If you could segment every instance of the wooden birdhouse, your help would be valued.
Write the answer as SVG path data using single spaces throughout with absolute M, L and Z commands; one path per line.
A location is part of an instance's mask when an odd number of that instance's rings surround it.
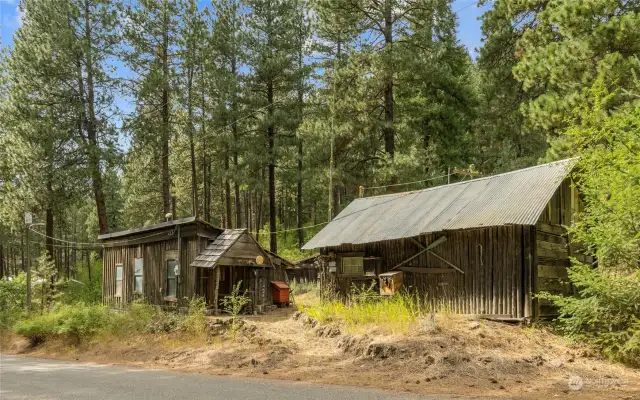
M 394 294 L 399 291 L 402 286 L 403 280 L 403 271 L 392 271 L 384 273 L 378 275 L 379 279 L 380 295 L 383 296 L 390 296 Z

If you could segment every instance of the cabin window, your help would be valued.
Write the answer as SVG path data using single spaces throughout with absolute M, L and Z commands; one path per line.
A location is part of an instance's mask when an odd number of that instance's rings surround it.
M 344 257 L 340 260 L 342 260 L 342 274 L 345 275 L 362 276 L 364 273 L 364 262 L 363 257 Z
M 137 293 L 143 293 L 143 258 L 135 258 L 134 261 L 135 266 L 134 273 L 134 291 Z
M 167 291 L 166 295 L 169 297 L 176 297 L 176 282 L 177 282 L 176 278 L 175 269 L 178 264 L 177 261 L 172 259 L 167 261 Z
M 122 296 L 122 289 L 123 269 L 123 264 L 116 264 L 116 270 L 115 281 L 116 285 L 115 289 L 115 296 L 120 297 Z

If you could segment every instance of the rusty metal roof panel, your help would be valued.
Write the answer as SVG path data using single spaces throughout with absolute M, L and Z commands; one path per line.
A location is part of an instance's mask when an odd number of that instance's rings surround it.
M 577 159 L 568 159 L 488 177 L 416 191 L 358 199 L 354 201 L 337 216 L 302 248 L 309 249 L 350 244 L 357 244 L 419 236 L 423 234 L 447 230 L 463 229 L 514 224 L 519 225 L 534 225 L 550 199 L 576 163 Z

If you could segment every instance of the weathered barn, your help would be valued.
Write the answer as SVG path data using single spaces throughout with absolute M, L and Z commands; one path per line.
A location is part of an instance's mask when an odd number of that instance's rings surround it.
M 433 306 L 465 314 L 489 315 L 500 318 L 526 318 L 553 313 L 553 309 L 535 298 L 534 294 L 541 290 L 567 294 L 573 289 L 564 282 L 570 262 L 569 257 L 576 254 L 576 247 L 570 245 L 565 226 L 570 225 L 575 212 L 580 208 L 580 198 L 570 176 L 576 160 L 570 159 L 483 178 L 416 191 L 356 199 L 302 248 L 307 249 L 320 249 L 326 261 L 324 268 L 328 281 L 344 294 L 355 284 L 369 284 L 372 280 L 378 281 L 380 273 L 399 271 L 403 290 L 425 294 Z M 393 279 L 389 274 L 379 279 Z
M 190 217 L 120 232 L 105 234 L 98 237 L 104 244 L 103 265 L 103 304 L 115 307 L 122 307 L 136 298 L 142 298 L 155 305 L 175 305 L 181 300 L 201 296 L 205 298 L 208 306 L 217 311 L 219 307 L 219 301 L 224 295 L 231 294 L 232 287 L 242 280 L 241 289 L 251 300 L 251 310 L 259 310 L 265 305 L 272 304 L 270 282 L 285 279 L 285 260 L 267 252 L 243 229 L 221 229 L 199 220 L 194 217 Z

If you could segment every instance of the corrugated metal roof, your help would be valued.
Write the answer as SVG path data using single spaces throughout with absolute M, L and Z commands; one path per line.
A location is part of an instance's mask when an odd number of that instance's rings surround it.
M 98 235 L 98 240 L 106 240 L 148 232 L 180 225 L 185 225 L 193 223 L 200 223 L 208 227 L 221 231 L 223 230 L 214 226 L 193 216 L 191 217 L 183 218 L 160 223 L 131 229 L 127 230 Z
M 204 250 L 198 255 L 189 266 L 196 267 L 212 268 L 217 264 L 220 259 L 236 242 L 244 233 L 247 229 L 227 229 L 222 233 Z
M 578 159 L 568 159 L 488 177 L 416 191 L 358 199 L 355 200 L 348 206 L 302 248 L 310 249 L 348 244 L 356 244 L 413 237 L 428 233 L 450 230 L 506 225 L 534 225 L 555 191 L 574 166 Z

